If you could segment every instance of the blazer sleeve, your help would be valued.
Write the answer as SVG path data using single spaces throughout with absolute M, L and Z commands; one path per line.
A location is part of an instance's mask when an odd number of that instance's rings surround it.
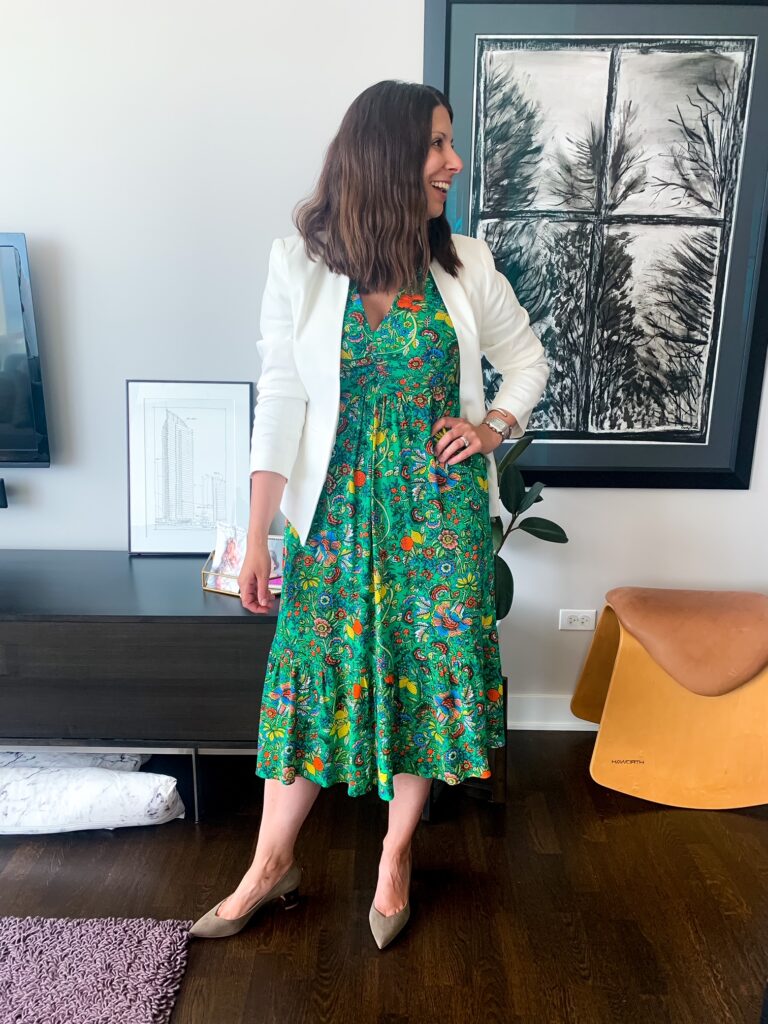
M 279 473 L 288 479 L 295 462 L 305 419 L 308 396 L 296 369 L 293 352 L 294 329 L 286 263 L 284 239 L 274 239 L 270 253 L 268 275 L 262 302 L 260 323 L 261 339 L 256 342 L 262 365 L 257 385 L 257 396 L 251 440 L 250 471 L 267 470 Z
M 512 437 L 523 437 L 531 413 L 543 394 L 550 372 L 550 367 L 544 349 L 529 323 L 529 315 L 519 302 L 507 277 L 497 270 L 491 250 L 484 240 L 479 240 L 483 266 L 483 289 L 479 328 L 481 351 L 503 378 L 492 404 L 513 414 L 520 426 L 512 431 Z

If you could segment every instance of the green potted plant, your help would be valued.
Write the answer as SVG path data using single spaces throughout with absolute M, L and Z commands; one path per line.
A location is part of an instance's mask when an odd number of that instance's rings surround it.
M 541 493 L 544 485 L 540 482 L 534 483 L 527 489 L 522 474 L 515 462 L 533 440 L 533 436 L 524 436 L 514 444 L 498 463 L 499 492 L 502 503 L 512 517 L 505 531 L 500 516 L 492 517 L 492 526 L 494 549 L 496 589 L 495 595 L 497 620 L 501 620 L 508 614 L 512 604 L 514 591 L 514 580 L 508 563 L 501 557 L 500 552 L 509 534 L 515 530 L 522 530 L 539 539 L 555 543 L 565 543 L 569 540 L 562 528 L 551 520 L 535 516 L 528 516 L 517 523 L 518 518 L 536 503 L 543 500 Z

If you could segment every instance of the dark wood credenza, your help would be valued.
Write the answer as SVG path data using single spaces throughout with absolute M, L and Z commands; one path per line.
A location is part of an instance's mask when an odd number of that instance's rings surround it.
M 246 612 L 238 598 L 202 590 L 201 571 L 205 559 L 198 556 L 129 557 L 124 551 L 0 550 L 0 745 L 8 749 L 40 745 L 191 754 L 194 780 L 195 821 L 199 820 L 197 781 L 197 755 L 221 752 L 255 753 L 263 681 L 279 608 L 279 597 L 269 615 Z M 465 780 L 464 786 L 483 798 L 501 802 L 505 786 L 505 748 L 492 751 L 492 779 Z M 445 783 L 436 782 L 424 811 L 426 819 L 436 794 Z

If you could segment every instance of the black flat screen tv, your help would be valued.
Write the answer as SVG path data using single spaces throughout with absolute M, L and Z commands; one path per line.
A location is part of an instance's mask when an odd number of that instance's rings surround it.
M 45 412 L 40 362 L 33 310 L 28 257 L 25 236 L 19 233 L 0 233 L 0 470 L 7 466 L 50 466 L 49 443 Z

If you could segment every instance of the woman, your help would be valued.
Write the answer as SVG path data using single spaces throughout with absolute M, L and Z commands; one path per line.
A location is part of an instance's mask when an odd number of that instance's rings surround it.
M 520 437 L 550 373 L 545 354 L 506 278 L 496 271 L 488 245 L 478 239 L 452 234 L 445 213 L 446 195 L 463 164 L 453 147 L 451 107 L 442 92 L 424 85 L 385 80 L 367 89 L 352 103 L 328 151 L 316 191 L 294 217 L 299 234 L 274 242 L 263 302 L 259 348 L 262 358 L 252 443 L 252 497 L 246 558 L 239 579 L 243 606 L 257 614 L 271 610 L 267 533 L 279 506 L 285 514 L 283 588 L 261 705 L 256 772 L 265 779 L 263 811 L 255 857 L 235 892 L 193 925 L 192 934 L 216 938 L 238 932 L 260 906 L 277 897 L 294 906 L 301 872 L 293 853 L 298 833 L 321 788 L 345 782 L 352 797 L 372 790 L 389 803 L 389 821 L 368 921 L 381 949 L 408 921 L 412 838 L 434 777 L 456 785 L 468 776 L 489 776 L 488 749 L 505 745 L 501 670 L 495 618 L 491 517 L 500 511 L 494 450 L 508 435 Z M 481 351 L 503 376 L 496 406 L 485 415 Z

